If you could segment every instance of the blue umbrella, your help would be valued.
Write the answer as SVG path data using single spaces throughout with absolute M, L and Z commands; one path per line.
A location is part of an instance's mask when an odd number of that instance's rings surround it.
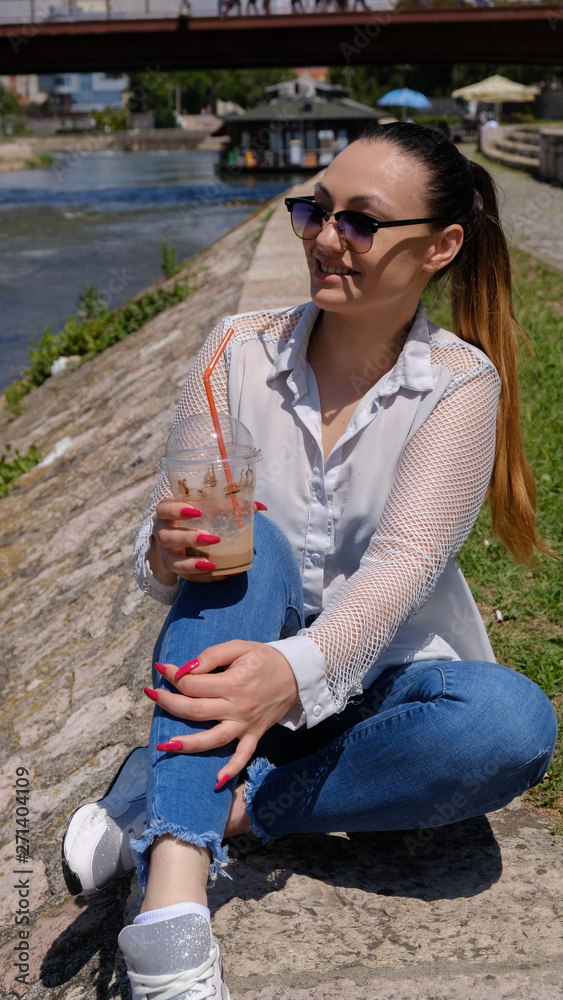
M 396 106 L 404 108 L 406 112 L 407 108 L 419 109 L 431 109 L 433 104 L 420 92 L 412 90 L 408 88 L 403 88 L 390 91 L 378 100 L 377 104 L 381 106 Z

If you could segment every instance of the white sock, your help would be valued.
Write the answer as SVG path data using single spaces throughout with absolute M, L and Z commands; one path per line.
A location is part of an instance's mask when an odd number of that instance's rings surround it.
M 165 907 L 147 911 L 139 914 L 132 922 L 136 925 L 145 924 L 143 925 L 151 924 L 181 916 L 190 913 L 195 913 L 204 917 L 210 922 L 210 910 L 206 907 L 196 903 L 190 902 L 184 902 L 170 905 Z

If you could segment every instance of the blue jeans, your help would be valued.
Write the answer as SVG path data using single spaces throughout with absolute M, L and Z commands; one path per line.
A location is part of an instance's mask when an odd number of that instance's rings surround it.
M 292 731 L 276 724 L 263 736 L 248 770 L 247 810 L 253 832 L 266 842 L 290 833 L 424 829 L 467 819 L 504 806 L 525 789 L 541 781 L 553 754 L 556 736 L 556 715 L 547 696 L 525 676 L 498 664 L 470 661 L 418 661 L 386 669 L 358 702 L 312 728 Z M 254 564 L 250 572 L 213 584 L 185 583 L 164 625 L 153 653 L 156 661 L 180 664 L 198 655 L 205 647 L 235 638 L 266 642 L 295 633 L 302 625 L 302 586 L 298 567 L 287 538 L 273 523 L 260 515 L 256 519 Z M 155 744 L 207 727 L 176 719 L 156 706 L 150 736 L 146 834 L 133 844 L 142 886 L 146 880 L 146 852 L 155 837 L 167 833 L 212 850 L 216 869 L 228 856 L 222 841 L 237 777 L 216 793 L 216 773 L 233 752 L 234 744 L 194 755 L 158 752 Z M 167 686 L 167 682 L 153 669 L 153 686 Z

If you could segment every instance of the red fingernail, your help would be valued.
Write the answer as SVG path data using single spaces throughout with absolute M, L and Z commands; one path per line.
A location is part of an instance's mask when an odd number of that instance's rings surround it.
M 172 751 L 183 750 L 183 743 L 178 740 L 172 740 L 158 744 L 157 745 L 157 750 L 162 751 Z
M 258 501 L 255 501 L 255 505 L 257 509 L 257 510 L 264 511 L 268 510 L 267 506 L 262 503 Z
M 201 559 L 195 562 L 195 567 L 199 569 L 206 570 L 216 570 L 216 563 Z
M 194 508 L 186 507 L 181 509 L 180 514 L 184 517 L 197 517 L 202 516 L 202 512 Z
M 196 657 L 196 659 L 189 661 L 180 667 L 174 676 L 174 680 L 178 680 L 185 675 L 190 673 L 198 667 L 200 661 Z
M 151 699 L 156 702 L 158 702 L 158 692 L 150 688 L 146 687 L 144 689 L 144 693 Z
M 161 664 L 157 662 L 155 662 L 154 666 L 158 673 L 162 675 L 166 675 L 166 667 Z
M 226 774 L 219 780 L 215 786 L 215 790 L 218 790 L 224 786 L 230 779 L 230 775 Z
M 196 537 L 196 542 L 202 544 L 215 544 L 221 541 L 220 536 L 210 534 L 206 533 L 199 533 Z

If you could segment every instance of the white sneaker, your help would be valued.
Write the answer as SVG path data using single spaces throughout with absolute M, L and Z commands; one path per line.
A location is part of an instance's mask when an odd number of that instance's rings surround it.
M 223 972 L 218 942 L 212 937 L 209 921 L 199 914 L 190 913 L 181 916 L 151 924 L 133 924 L 124 928 L 119 935 L 118 942 L 126 962 L 134 1000 L 206 1000 L 211 997 L 220 1000 L 229 1000 L 229 992 L 222 979 Z
M 128 755 L 103 798 L 94 803 L 89 803 L 76 810 L 69 819 L 62 841 L 62 864 L 65 881 L 69 892 L 74 895 L 97 892 L 112 884 L 134 867 L 129 841 L 130 836 L 139 837 L 146 828 L 146 776 L 148 753 L 147 747 L 137 747 Z

